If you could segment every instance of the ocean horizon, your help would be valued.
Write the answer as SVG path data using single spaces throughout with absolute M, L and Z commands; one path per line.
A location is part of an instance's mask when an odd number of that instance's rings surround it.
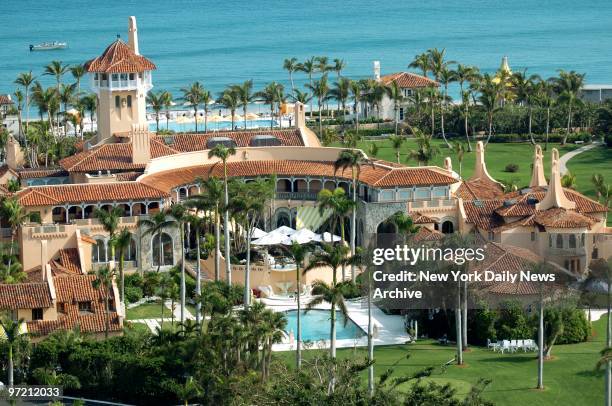
M 216 95 L 227 85 L 253 79 L 256 90 L 273 80 L 289 85 L 288 73 L 281 68 L 285 58 L 296 57 L 301 61 L 311 56 L 325 56 L 344 59 L 347 64 L 344 75 L 355 78 L 371 77 L 373 60 L 380 60 L 383 74 L 405 70 L 415 55 L 433 47 L 446 48 L 448 59 L 480 67 L 483 72 L 494 72 L 499 66 L 502 56 L 507 55 L 513 71 L 526 69 L 545 78 L 556 74 L 557 69 L 573 70 L 586 74 L 586 84 L 612 83 L 612 55 L 609 51 L 612 35 L 608 20 L 612 12 L 612 2 L 600 1 L 573 2 L 566 0 L 498 2 L 477 0 L 359 1 L 348 3 L 313 0 L 296 10 L 297 3 L 277 0 L 228 1 L 215 3 L 190 0 L 168 1 L 151 0 L 145 6 L 135 1 L 110 0 L 105 2 L 62 1 L 60 7 L 41 0 L 3 1 L 4 23 L 0 29 L 3 45 L 0 49 L 0 93 L 13 93 L 17 87 L 12 83 L 19 72 L 32 70 L 45 85 L 53 85 L 54 78 L 42 75 L 44 65 L 55 59 L 70 64 L 82 63 L 99 55 L 119 34 L 126 42 L 128 15 L 137 16 L 141 53 L 158 65 L 153 77 L 155 90 L 165 89 L 180 97 L 180 89 L 197 80 Z M 69 42 L 69 49 L 56 51 L 29 52 L 28 45 L 53 40 Z M 306 76 L 298 72 L 295 76 L 297 86 L 305 83 Z M 73 81 L 68 74 L 65 82 Z

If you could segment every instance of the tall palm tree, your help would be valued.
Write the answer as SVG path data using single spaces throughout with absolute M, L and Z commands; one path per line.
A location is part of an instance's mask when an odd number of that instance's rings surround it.
M 28 134 L 29 122 L 29 114 L 30 98 L 30 94 L 29 90 L 35 81 L 35 76 L 33 76 L 32 71 L 27 72 L 23 72 L 18 75 L 14 83 L 23 87 L 24 91 L 25 99 L 26 119 L 25 128 L 25 133 Z
M 469 138 L 468 124 L 469 110 L 470 99 L 464 88 L 464 84 L 473 82 L 477 80 L 479 75 L 479 72 L 477 67 L 460 64 L 458 64 L 455 71 L 456 79 L 460 86 L 460 95 L 462 100 L 462 104 L 464 117 L 464 128 L 467 144 L 467 151 L 471 153 L 471 146 Z
M 342 76 L 342 72 L 346 67 L 346 63 L 343 59 L 337 58 L 333 59 L 334 65 L 333 64 L 332 68 L 336 73 L 339 81 Z
M 140 217 L 138 221 L 138 226 L 142 231 L 142 236 L 151 235 L 152 241 L 157 236 L 159 243 L 159 252 L 157 272 L 159 272 L 163 261 L 163 252 L 162 235 L 165 230 L 173 228 L 176 226 L 176 222 L 167 218 L 167 213 L 165 210 L 161 210 L 149 217 Z M 155 253 L 151 254 L 155 256 Z
M 315 81 L 313 85 L 308 85 L 309 88 L 314 96 L 317 97 L 318 104 L 319 126 L 319 136 L 321 137 L 323 133 L 322 120 L 322 109 L 325 102 L 328 96 L 330 89 L 328 83 L 328 78 L 326 74 L 323 74 L 321 78 Z
M 25 140 L 25 135 L 23 127 L 22 117 L 22 113 L 24 100 L 24 96 L 21 90 L 16 90 L 14 93 L 15 98 L 17 107 L 18 117 L 18 135 L 21 140 Z M 4 149 L 4 146 L 1 148 Z
M 169 210 L 169 216 L 175 223 L 179 230 L 181 246 L 181 258 L 180 281 L 180 322 L 185 323 L 186 290 L 185 261 L 186 261 L 185 250 L 185 226 L 189 219 L 186 207 L 179 203 L 174 203 Z
M 270 115 L 271 113 L 270 127 L 272 130 L 275 110 L 276 105 L 282 103 L 284 89 L 282 85 L 278 83 L 273 81 L 255 95 L 259 100 L 270 106 Z M 280 108 L 279 110 L 279 123 L 280 121 Z
M 350 81 L 350 96 L 353 101 L 353 112 L 355 115 L 355 128 L 357 137 L 359 133 L 359 103 L 360 103 L 363 91 L 362 83 L 357 81 Z
M 209 160 L 214 157 L 219 158 L 223 166 L 223 171 L 224 175 L 223 179 L 224 185 L 224 200 L 223 204 L 224 208 L 224 220 L 225 254 L 227 283 L 231 285 L 230 243 L 229 224 L 229 204 L 228 183 L 227 160 L 236 153 L 236 149 L 233 147 L 227 147 L 222 144 L 217 144 L 214 148 L 209 151 L 208 156 Z
M 532 130 L 533 104 L 534 106 L 537 93 L 537 83 L 541 81 L 541 78 L 537 75 L 533 75 L 527 76 L 527 68 L 522 72 L 515 72 L 512 77 L 511 81 L 516 98 L 516 101 L 523 106 L 527 108 L 528 112 L 528 132 L 532 145 L 535 145 L 535 141 L 533 137 Z
M 458 141 L 454 141 L 452 145 L 452 148 L 455 155 L 456 156 L 459 163 L 459 175 L 461 178 L 462 174 L 462 164 L 466 151 L 466 149 L 463 143 Z
M 559 102 L 567 106 L 567 129 L 561 144 L 563 145 L 567 142 L 567 138 L 570 132 L 572 123 L 573 111 L 574 106 L 580 102 L 578 95 L 584 83 L 585 74 L 580 74 L 574 71 L 569 71 L 569 72 L 560 69 L 558 77 L 554 79 L 556 90 L 559 96 L 558 97 Z
M 14 363 L 13 359 L 14 353 L 14 348 L 22 334 L 21 329 L 22 324 L 25 324 L 25 320 L 22 318 L 15 320 L 7 316 L 0 319 L 0 327 L 3 331 L 3 335 L 7 342 L 8 346 L 8 382 L 9 388 L 12 388 L 14 384 Z
M 350 90 L 351 80 L 347 78 L 339 78 L 337 82 L 334 83 L 334 88 L 330 90 L 330 96 L 334 98 L 338 103 L 338 107 L 342 107 L 343 116 L 346 111 L 346 104 L 348 99 L 350 95 Z
M 312 98 L 309 92 L 298 90 L 300 89 L 295 89 L 294 93 L 291 97 L 291 98 L 294 102 L 298 102 L 303 104 L 305 105 L 309 103 Z
M 350 240 L 351 254 L 353 257 L 356 253 L 356 213 L 358 189 L 357 188 L 357 183 L 360 173 L 362 164 L 367 162 L 366 158 L 361 150 L 353 149 L 348 149 L 341 152 L 334 164 L 334 168 L 335 172 L 349 168 L 351 169 L 352 189 L 352 198 L 353 204 L 351 216 L 351 233 Z M 351 272 L 351 278 L 354 284 L 356 280 L 356 274 L 355 267 L 352 265 Z
M 546 111 L 546 136 L 545 141 L 544 150 L 547 150 L 550 131 L 551 110 L 555 106 L 556 102 L 556 96 L 551 78 L 537 83 L 536 94 L 536 101 L 538 105 Z
M 313 83 L 313 75 L 317 70 L 316 62 L 316 58 L 314 56 L 309 58 L 305 61 L 299 66 L 300 70 L 307 74 L 309 82 L 307 87 L 312 89 Z M 312 100 L 311 99 L 309 109 L 311 117 L 312 119 L 312 115 L 313 109 Z
M 108 211 L 96 208 L 94 212 L 94 217 L 98 219 L 103 228 L 109 235 L 109 245 L 111 249 L 111 253 L 109 261 L 113 264 L 111 267 L 114 268 L 115 251 L 115 245 L 114 243 L 120 219 L 123 215 L 123 210 L 117 206 Z
M 173 104 L 173 96 L 171 92 L 167 91 L 163 91 L 161 94 L 162 104 L 165 110 L 166 122 L 166 130 L 169 130 L 169 128 L 170 110 Z M 206 106 L 207 101 L 203 99 L 203 102 L 205 107 L 205 111 L 207 111 L 207 104 Z
M 114 239 L 111 243 L 117 252 L 118 256 L 118 263 L 120 283 L 120 292 L 121 302 L 125 307 L 125 290 L 124 267 L 124 263 L 126 251 L 130 249 L 130 246 L 132 241 L 132 237 L 131 233 L 126 229 L 128 228 L 123 228 L 119 233 L 115 235 Z
M 439 73 L 439 81 L 443 84 L 444 88 L 444 92 L 441 98 L 440 105 L 441 130 L 441 134 L 446 145 L 450 150 L 451 146 L 446 137 L 445 132 L 445 124 L 444 120 L 445 116 L 444 113 L 447 107 L 447 104 L 449 100 L 448 89 L 449 84 L 456 81 L 457 77 L 455 72 L 447 67 L 449 66 L 445 66 Z
M 236 110 L 240 106 L 241 102 L 238 94 L 235 88 L 230 86 L 221 93 L 217 102 L 225 108 L 230 110 L 231 118 L 231 130 L 234 131 L 236 127 L 234 126 Z
M 201 271 L 201 234 L 206 224 L 206 219 L 203 215 L 208 208 L 209 210 L 209 204 L 202 200 L 197 199 L 195 200 L 191 199 L 185 202 L 185 206 L 194 209 L 195 213 L 189 213 L 186 217 L 186 221 L 189 225 L 191 231 L 195 232 L 196 248 L 196 285 L 195 292 L 197 298 L 201 295 L 201 278 L 202 280 Z M 198 300 L 196 304 L 196 322 L 199 326 L 201 322 L 201 304 Z
M 159 133 L 159 127 L 160 113 L 164 105 L 164 91 L 160 91 L 156 93 L 152 91 L 149 91 L 146 98 L 146 101 L 154 112 L 155 114 L 156 128 L 156 132 Z
M 487 145 L 492 135 L 493 120 L 495 112 L 499 110 L 500 95 L 501 89 L 501 85 L 496 84 L 493 79 L 489 74 L 484 74 L 480 82 L 479 89 L 480 93 L 478 100 L 485 111 L 487 116 L 488 130 L 488 136 L 485 145 Z
M 395 152 L 396 158 L 398 165 L 400 162 L 400 156 L 401 148 L 406 139 L 404 136 L 398 135 L 394 135 L 389 137 L 389 141 L 391 142 L 392 147 Z
M 86 72 L 84 65 L 80 64 L 78 64 L 71 67 L 70 66 L 70 71 L 76 82 L 77 95 L 80 95 L 81 89 L 80 90 L 81 81 Z
M 62 76 L 69 71 L 69 65 L 64 64 L 60 61 L 54 60 L 45 67 L 44 71 L 44 75 L 54 76 L 56 80 L 56 88 L 59 93 L 61 81 Z
M 2 214 L 2 218 L 7 222 L 11 230 L 11 236 L 9 250 L 8 268 L 10 268 L 13 257 L 15 239 L 19 229 L 25 222 L 29 220 L 29 216 L 21 205 L 16 197 L 8 197 L 10 198 L 5 198 L 1 201 L 0 214 Z
M 39 111 L 41 121 L 43 121 L 44 114 L 47 114 L 47 119 L 51 132 L 54 128 L 53 123 L 53 118 L 59 106 L 58 95 L 58 91 L 53 88 L 44 89 L 37 81 L 33 89 L 32 100 L 37 106 Z
M 85 109 L 89 114 L 91 126 L 90 129 L 93 133 L 93 129 L 94 115 L 96 113 L 98 101 L 96 95 L 92 93 L 81 98 L 81 100 L 83 104 Z
M 195 132 L 198 133 L 198 109 L 199 105 L 203 102 L 203 93 L 206 91 L 200 82 L 196 81 L 187 88 L 182 88 L 181 91 L 182 91 L 184 100 L 192 107 L 194 111 L 195 121 Z
M 421 70 L 423 76 L 427 78 L 427 74 L 430 68 L 430 62 L 429 57 L 427 53 L 422 53 L 417 55 L 416 55 L 413 60 L 409 63 L 408 67 L 410 68 L 417 69 Z
M 205 132 L 207 132 L 208 119 L 209 107 L 212 102 L 213 104 L 213 97 L 209 90 L 205 90 L 202 94 L 202 101 L 203 105 L 204 115 Z
M 339 244 L 330 244 L 324 243 L 321 251 L 313 253 L 309 263 L 304 269 L 304 273 L 317 268 L 329 268 L 332 272 L 332 281 L 331 285 L 319 280 L 314 282 L 312 290 L 313 299 L 307 304 L 306 309 L 309 310 L 324 302 L 331 304 L 330 315 L 330 356 L 334 361 L 336 358 L 336 309 L 339 309 L 344 318 L 344 324 L 348 319 L 348 313 L 344 298 L 342 286 L 338 284 L 337 277 L 337 273 L 338 269 L 344 266 L 351 265 L 354 261 L 348 257 L 348 249 L 345 245 Z M 330 385 L 330 391 L 333 392 L 335 383 L 335 367 L 332 367 Z
M 193 196 L 190 199 L 196 207 L 201 207 L 208 206 L 213 213 L 213 220 L 215 227 L 215 263 L 214 267 L 215 281 L 220 281 L 220 257 L 221 253 L 220 246 L 221 241 L 220 230 L 220 209 L 224 197 L 224 183 L 215 177 L 212 176 L 205 180 L 201 178 L 195 179 L 203 190 L 201 194 Z M 203 206 L 199 204 L 203 202 Z
M 393 102 L 394 110 L 394 123 L 395 121 L 394 133 L 397 137 L 398 133 L 399 117 L 399 112 L 401 104 L 404 99 L 403 91 L 400 87 L 397 81 L 393 81 L 389 86 L 385 88 L 386 91 L 389 97 Z
M 417 161 L 419 165 L 427 165 L 433 158 L 439 154 L 439 148 L 436 146 L 431 144 L 431 137 L 427 136 L 423 132 L 416 128 L 413 128 L 413 133 L 415 137 L 417 148 L 409 151 L 408 155 L 409 159 L 412 159 Z
M 105 306 L 105 338 L 108 338 L 109 333 L 110 329 L 110 317 L 109 296 L 112 285 L 115 275 L 115 271 L 107 267 L 100 267 L 96 272 L 96 279 L 92 281 L 92 287 L 97 290 L 103 295 Z
M 253 80 L 248 80 L 241 84 L 233 86 L 239 102 L 238 106 L 242 108 L 244 123 L 244 127 L 246 131 L 247 128 L 247 109 L 249 104 L 254 101 L 256 96 L 252 93 L 253 85 Z
M 294 84 L 293 75 L 297 70 L 298 72 L 299 66 L 298 59 L 294 57 L 287 59 L 284 60 L 283 65 L 283 69 L 287 71 L 289 75 L 289 79 L 291 84 L 292 92 L 294 95 L 296 89 Z
M 300 278 L 302 270 L 304 266 L 304 262 L 309 251 L 307 245 L 302 245 L 294 241 L 288 250 L 290 256 L 296 265 L 297 305 L 297 330 L 296 338 L 297 342 L 296 353 L 296 363 L 298 370 L 301 369 L 302 362 L 301 347 L 301 292 L 301 287 Z

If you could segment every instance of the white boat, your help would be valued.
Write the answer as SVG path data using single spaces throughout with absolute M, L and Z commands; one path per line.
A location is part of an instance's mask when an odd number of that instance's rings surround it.
M 35 45 L 29 45 L 30 52 L 31 51 L 38 51 L 51 50 L 64 49 L 68 48 L 68 46 L 67 42 L 62 42 L 54 41 L 52 42 L 45 42 Z

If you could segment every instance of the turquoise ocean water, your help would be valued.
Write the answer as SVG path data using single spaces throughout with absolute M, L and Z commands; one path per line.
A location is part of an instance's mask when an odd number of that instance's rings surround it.
M 498 68 L 502 55 L 508 55 L 513 70 L 525 68 L 545 76 L 553 75 L 558 67 L 587 73 L 587 83 L 612 83 L 612 24 L 612 4 L 609 0 L 573 1 L 568 0 L 514 1 L 452 0 L 307 1 L 255 0 L 198 1 L 192 0 L 161 1 L 157 0 L 137 1 L 116 0 L 94 1 L 64 0 L 60 2 L 25 0 L 1 0 L 0 7 L 3 22 L 0 26 L 0 93 L 13 92 L 15 87 L 12 83 L 18 72 L 32 70 L 40 76 L 42 67 L 52 59 L 59 59 L 70 64 L 81 63 L 100 54 L 119 32 L 127 41 L 127 16 L 136 15 L 138 20 L 141 52 L 157 64 L 158 70 L 154 75 L 155 89 L 166 89 L 178 94 L 178 89 L 197 79 L 215 93 L 230 84 L 252 78 L 258 88 L 272 80 L 288 83 L 287 73 L 282 70 L 283 58 L 295 56 L 301 59 L 314 55 L 344 58 L 348 65 L 344 74 L 361 78 L 372 73 L 372 60 L 381 60 L 382 73 L 403 70 L 414 55 L 430 47 L 446 48 L 450 59 L 479 66 L 486 72 Z M 28 52 L 28 44 L 53 40 L 68 41 L 69 50 L 48 52 Z M 54 79 L 47 76 L 42 80 L 50 85 Z M 304 76 L 298 74 L 298 83 L 303 82 Z

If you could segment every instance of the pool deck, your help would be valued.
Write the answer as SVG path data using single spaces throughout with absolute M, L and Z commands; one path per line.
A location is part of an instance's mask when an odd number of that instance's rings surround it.
M 374 345 L 384 345 L 403 344 L 412 340 L 405 330 L 403 322 L 403 317 L 398 315 L 388 315 L 375 306 L 372 306 L 372 314 L 374 329 Z M 367 346 L 368 314 L 367 304 L 360 299 L 346 301 L 349 318 L 367 334 L 359 339 L 337 339 L 336 344 L 337 348 L 346 348 Z M 297 309 L 297 304 L 294 298 L 280 297 L 262 298 L 261 300 L 266 306 L 276 311 L 284 311 Z M 288 351 L 296 349 L 295 341 L 291 343 L 287 337 L 283 343 L 273 345 L 273 351 Z M 313 348 L 320 349 L 329 348 L 329 340 L 320 340 L 305 348 Z M 327 303 L 323 303 L 314 309 L 329 310 L 331 306 Z M 302 306 L 305 307 L 305 304 L 312 298 L 309 296 L 302 296 Z

